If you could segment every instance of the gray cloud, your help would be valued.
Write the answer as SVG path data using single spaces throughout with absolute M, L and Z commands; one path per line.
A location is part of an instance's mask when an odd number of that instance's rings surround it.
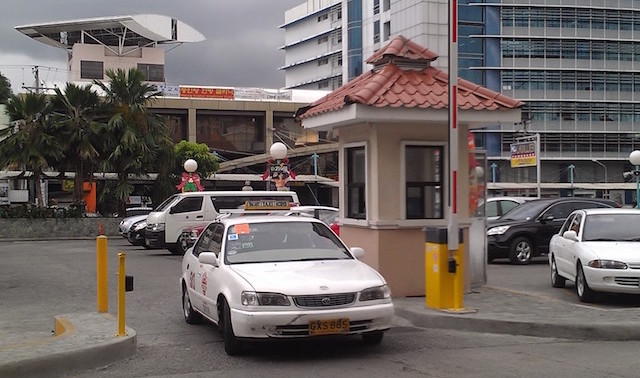
M 14 26 L 76 19 L 150 13 L 174 17 L 192 26 L 208 39 L 203 42 L 182 45 L 167 53 L 165 74 L 168 83 L 249 87 L 278 88 L 284 86 L 284 73 L 278 70 L 284 63 L 284 51 L 277 49 L 284 44 L 284 30 L 277 27 L 284 23 L 284 12 L 289 9 L 305 2 L 305 0 L 154 0 L 113 0 L 103 1 L 57 0 L 31 0 L 27 1 L 3 0 L 0 24 L 0 72 L 11 80 L 15 92 L 23 85 L 33 85 L 32 67 L 39 64 L 41 79 L 47 81 L 66 81 L 66 55 L 64 51 L 32 40 L 15 30 Z

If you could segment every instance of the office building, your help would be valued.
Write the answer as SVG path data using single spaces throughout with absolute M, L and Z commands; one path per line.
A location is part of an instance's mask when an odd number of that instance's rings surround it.
M 634 202 L 635 184 L 627 173 L 634 168 L 628 163 L 629 152 L 640 148 L 640 42 L 640 0 L 557 0 L 484 1 L 462 0 L 458 2 L 459 60 L 459 76 L 524 102 L 522 123 L 491 125 L 475 132 L 476 145 L 487 152 L 489 163 L 487 167 L 488 188 L 494 192 L 535 196 L 538 187 L 543 195 L 608 196 L 627 204 Z M 285 13 L 285 60 L 286 85 L 290 88 L 305 87 L 335 89 L 339 82 L 345 83 L 363 71 L 371 70 L 362 62 L 391 38 L 401 34 L 439 54 L 438 67 L 444 69 L 447 61 L 448 38 L 447 34 L 448 2 L 439 0 L 353 0 L 309 1 Z M 535 167 L 511 168 L 511 146 L 524 135 L 540 134 L 540 179 Z M 329 49 L 332 59 L 342 64 L 342 75 L 328 75 L 319 69 L 325 57 L 319 53 L 326 35 L 341 42 Z

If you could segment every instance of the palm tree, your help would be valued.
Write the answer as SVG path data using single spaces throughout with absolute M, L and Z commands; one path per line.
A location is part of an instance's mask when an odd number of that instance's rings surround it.
M 45 95 L 37 93 L 28 93 L 23 96 L 12 96 L 6 104 L 6 111 L 15 126 L 0 131 L 0 167 L 22 167 L 33 172 L 33 178 L 35 182 L 36 201 L 38 206 L 42 207 L 45 201 L 40 183 L 44 169 L 51 166 L 51 162 L 62 158 L 63 154 L 62 149 L 55 135 L 55 129 L 49 118 L 50 110 L 50 105 Z
M 83 198 L 83 184 L 86 179 L 92 180 L 96 164 L 99 157 L 99 152 L 97 146 L 97 125 L 95 120 L 98 116 L 98 111 L 101 101 L 97 93 L 88 85 L 81 87 L 71 83 L 67 83 L 63 93 L 59 88 L 55 89 L 56 95 L 52 100 L 53 112 L 56 122 L 60 128 L 60 136 L 66 147 L 65 159 L 60 163 L 61 167 L 69 168 L 75 172 L 74 189 L 74 195 L 75 203 L 79 205 Z
M 123 214 L 126 200 L 135 188 L 128 182 L 130 175 L 146 175 L 152 168 L 163 150 L 167 148 L 172 148 L 172 142 L 168 135 L 168 131 L 163 119 L 159 116 L 149 112 L 148 105 L 160 94 L 155 85 L 146 83 L 144 73 L 135 68 L 125 71 L 119 68 L 117 71 L 109 70 L 105 73 L 110 80 L 109 86 L 99 81 L 94 81 L 105 93 L 105 99 L 110 111 L 104 136 L 106 151 L 102 165 L 103 172 L 109 171 L 118 173 L 118 183 L 113 193 L 120 204 L 119 212 Z

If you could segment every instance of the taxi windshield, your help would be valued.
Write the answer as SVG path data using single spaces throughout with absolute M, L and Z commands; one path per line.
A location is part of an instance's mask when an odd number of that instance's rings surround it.
M 298 261 L 325 260 L 352 259 L 346 247 L 326 225 L 320 222 L 256 222 L 252 223 L 241 223 L 230 226 L 225 237 L 225 263 L 229 264 Z

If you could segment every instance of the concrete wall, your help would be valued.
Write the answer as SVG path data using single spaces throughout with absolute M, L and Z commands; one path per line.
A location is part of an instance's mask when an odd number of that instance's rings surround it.
M 0 240 L 11 239 L 65 239 L 95 237 L 99 235 L 101 224 L 106 236 L 119 236 L 118 232 L 118 228 L 121 218 L 67 218 L 33 219 L 17 218 L 15 219 L 0 219 Z

